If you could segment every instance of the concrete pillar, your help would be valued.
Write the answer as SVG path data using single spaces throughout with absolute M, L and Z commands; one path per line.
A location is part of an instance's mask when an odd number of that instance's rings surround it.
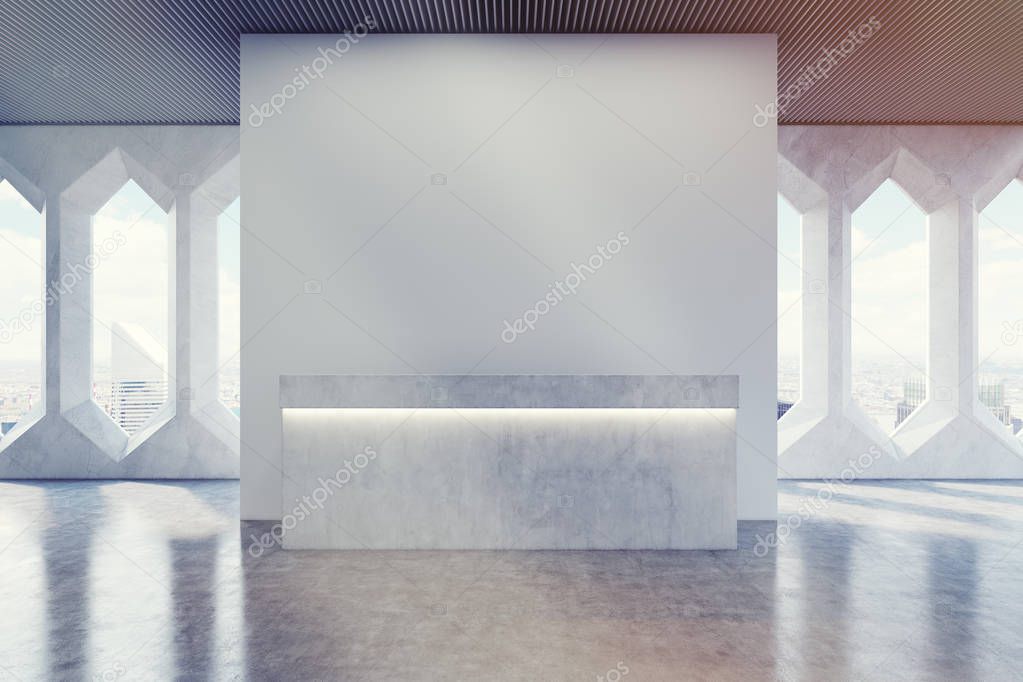
M 44 319 L 43 348 L 44 368 L 43 397 L 46 414 L 56 415 L 60 413 L 61 361 L 59 350 L 60 325 L 59 288 L 61 253 L 60 227 L 61 223 L 61 204 L 59 200 L 47 201 L 44 211 L 45 226 L 44 231 L 44 298 L 45 306 Z
M 829 386 L 828 321 L 830 307 L 828 303 L 829 290 L 828 283 L 829 262 L 828 235 L 828 208 L 826 202 L 817 205 L 802 215 L 801 228 L 803 282 L 802 289 L 802 317 L 800 361 L 800 402 L 809 408 L 822 411 L 827 411 Z
M 179 415 L 187 414 L 237 456 L 240 452 L 240 420 L 219 399 L 220 342 L 219 333 L 219 299 L 218 218 L 240 194 L 238 160 L 236 156 L 189 195 L 187 202 L 180 205 L 179 211 L 189 213 L 186 221 L 178 220 L 182 230 L 179 239 L 179 263 L 188 262 L 187 273 L 179 269 L 180 310 L 188 310 L 187 335 L 183 330 L 181 338 L 189 340 L 180 347 L 181 354 L 187 355 L 188 379 L 192 390 L 190 408 L 187 413 L 179 409 Z
M 92 227 L 90 209 L 65 198 L 53 218 L 57 223 L 60 244 L 56 266 L 56 286 L 59 290 L 59 321 L 54 330 L 58 337 L 54 341 L 60 358 L 58 371 L 55 381 L 59 389 L 61 411 L 69 411 L 90 400 L 92 389 L 92 319 L 90 313 L 92 305 L 92 271 L 86 264 L 91 252 Z
M 959 317 L 961 301 L 960 220 L 959 201 L 951 201 L 927 215 L 928 260 L 928 333 L 927 398 L 935 407 L 942 406 L 951 414 L 960 407 L 960 393 L 957 387 L 962 376 L 962 369 L 970 365 L 962 363 L 961 355 L 962 341 L 959 324 Z
M 168 328 L 174 335 L 171 347 L 172 384 L 175 390 L 171 397 L 176 406 L 176 414 L 182 416 L 187 415 L 195 391 L 191 377 L 191 316 L 189 307 L 190 287 L 191 244 L 189 224 L 191 217 L 191 211 L 189 194 L 179 189 L 175 191 L 175 204 L 169 216 L 172 227 L 168 253 L 173 265 L 170 269 L 170 278 L 168 290 L 171 301 Z
M 183 306 L 188 312 L 190 320 L 190 347 L 186 348 L 190 370 L 189 375 L 194 398 L 193 409 L 199 409 L 218 400 L 219 341 L 218 276 L 218 244 L 217 221 L 220 211 L 213 204 L 196 195 L 190 202 L 187 236 L 181 239 L 188 244 L 179 244 L 179 251 L 182 261 L 188 258 L 187 277 L 187 306 Z
M 830 415 L 839 415 L 851 398 L 851 213 L 842 193 L 833 192 L 828 195 L 827 218 L 828 313 L 827 318 L 827 407 Z
M 979 273 L 978 236 L 979 217 L 974 200 L 970 197 L 963 197 L 957 202 L 959 255 L 958 266 L 958 325 L 955 331 L 958 341 L 958 373 L 957 377 L 958 409 L 968 415 L 978 400 L 978 376 L 977 369 L 979 364 L 978 339 L 979 320 L 978 315 L 978 277 Z

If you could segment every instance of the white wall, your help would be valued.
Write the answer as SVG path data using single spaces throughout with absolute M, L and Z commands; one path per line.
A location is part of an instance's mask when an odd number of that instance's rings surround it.
M 776 440 L 775 436 L 776 128 L 752 126 L 754 108 L 775 98 L 774 36 L 366 36 L 328 54 L 338 36 L 244 36 L 242 42 L 242 389 L 242 517 L 279 519 L 281 506 L 280 435 L 276 379 L 283 373 L 659 373 L 740 375 L 738 494 L 740 519 L 775 517 Z M 620 231 L 630 243 L 512 344 L 501 341 L 504 320 L 515 320 Z

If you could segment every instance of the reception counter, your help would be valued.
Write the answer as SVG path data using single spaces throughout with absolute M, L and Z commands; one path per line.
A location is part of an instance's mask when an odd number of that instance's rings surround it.
M 288 549 L 726 549 L 736 547 L 736 415 L 739 391 L 737 376 L 607 375 L 338 375 L 290 376 L 280 377 L 283 438 L 283 546 Z

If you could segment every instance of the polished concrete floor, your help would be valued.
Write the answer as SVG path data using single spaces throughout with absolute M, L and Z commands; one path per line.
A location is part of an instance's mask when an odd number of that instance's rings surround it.
M 237 524 L 237 482 L 162 483 L 148 482 L 0 482 L 0 680 L 296 679 L 674 680 L 1021 679 L 1023 666 L 1023 484 L 1005 482 L 781 483 L 779 524 L 743 524 L 738 552 L 287 552 L 251 545 L 266 529 L 266 524 Z

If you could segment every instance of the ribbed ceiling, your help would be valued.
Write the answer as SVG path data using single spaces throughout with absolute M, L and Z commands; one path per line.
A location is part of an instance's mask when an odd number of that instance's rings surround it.
M 239 33 L 339 33 L 353 28 L 364 16 L 373 16 L 381 32 L 777 33 L 779 37 L 779 92 L 791 87 L 830 49 L 839 48 L 846 35 L 874 17 L 881 25 L 823 78 L 804 88 L 780 117 L 781 123 L 1023 123 L 1023 0 L 831 0 L 652 0 L 222 0 L 3 0 L 0 4 L 0 123 L 238 123 L 239 98 Z

